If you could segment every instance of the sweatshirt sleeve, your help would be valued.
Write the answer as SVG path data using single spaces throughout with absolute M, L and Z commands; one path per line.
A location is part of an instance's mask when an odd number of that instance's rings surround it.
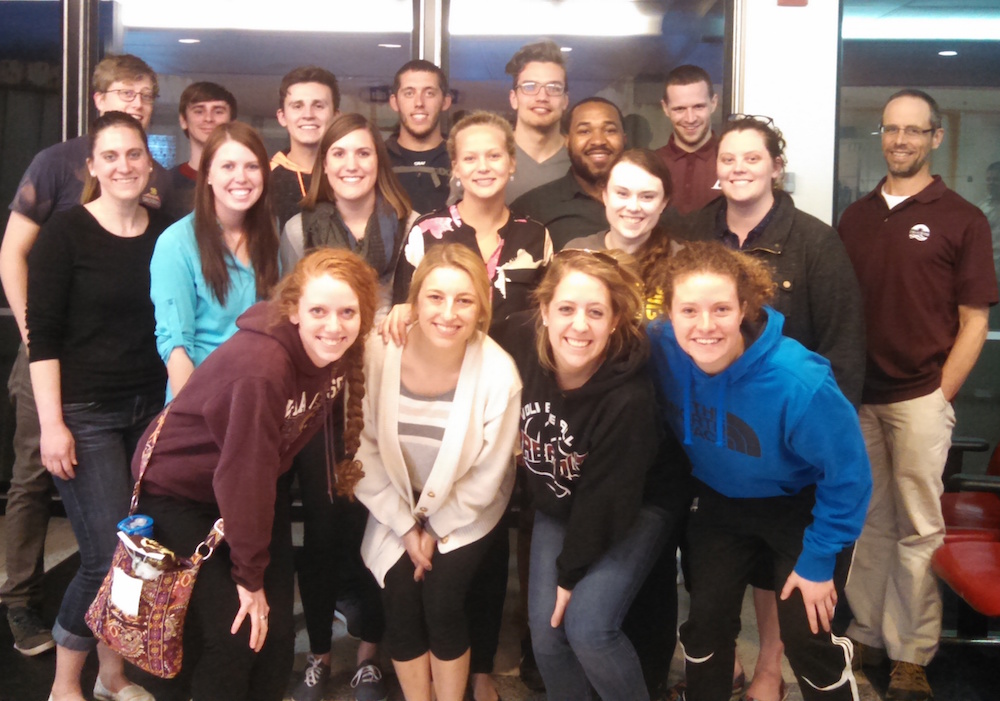
M 498 367 L 483 368 L 483 372 L 491 376 L 494 387 L 486 407 L 485 416 L 472 419 L 484 421 L 482 448 L 470 467 L 454 484 L 447 501 L 428 520 L 431 531 L 439 537 L 445 537 L 451 532 L 469 525 L 477 520 L 489 504 L 494 502 L 506 477 L 514 470 L 513 457 L 518 430 L 520 410 L 521 384 L 512 360 L 508 360 L 504 372 Z
M 58 225 L 64 219 L 60 217 L 43 227 L 28 257 L 27 316 L 29 357 L 31 361 L 59 359 L 62 348 L 73 275 L 73 255 L 66 233 Z
M 213 476 L 213 489 L 225 526 L 225 538 L 230 547 L 233 580 L 253 592 L 263 587 L 264 572 L 269 562 L 268 550 L 273 526 L 277 479 L 280 472 L 281 429 L 283 425 L 287 398 L 274 383 L 258 378 L 239 378 L 206 402 L 204 413 L 208 429 L 219 448 L 219 460 Z
M 356 457 L 361 462 L 364 475 L 355 486 L 355 496 L 364 504 L 375 519 L 392 530 L 400 538 L 416 524 L 409 502 L 391 479 L 380 449 L 379 440 L 379 421 L 386 421 L 380 412 L 381 390 L 384 375 L 382 369 L 386 362 L 386 353 L 378 333 L 373 333 L 367 341 L 365 363 L 366 392 L 363 401 L 364 424 Z
M 844 394 L 855 407 L 860 405 L 866 364 L 864 313 L 860 288 L 851 263 L 843 244 L 833 229 L 823 225 L 805 248 L 808 268 L 805 272 L 811 316 L 815 321 L 813 330 L 816 335 L 816 344 L 812 350 L 830 361 L 837 383 Z
M 191 360 L 195 358 L 194 339 L 196 327 L 197 294 L 195 289 L 197 272 L 194 266 L 200 266 L 200 261 L 181 241 L 191 219 L 184 219 L 169 228 L 158 240 L 150 264 L 150 295 L 154 305 L 156 342 L 161 358 L 166 364 L 174 348 L 183 347 Z
M 596 423 L 588 442 L 589 449 L 582 467 L 579 481 L 574 490 L 571 509 L 562 550 L 557 559 L 558 586 L 572 590 L 592 563 L 614 544 L 623 538 L 634 522 L 643 502 L 643 491 L 647 473 L 657 456 L 662 438 L 662 430 L 651 386 L 645 384 L 640 391 L 623 387 L 620 394 L 628 393 L 624 404 L 610 403 L 602 407 L 602 415 Z
M 794 568 L 795 572 L 807 580 L 821 582 L 831 579 L 837 554 L 856 541 L 862 530 L 872 489 L 871 470 L 857 414 L 831 381 L 825 381 L 802 407 L 787 439 L 793 451 L 818 470 L 812 523 L 804 530 L 802 551 Z

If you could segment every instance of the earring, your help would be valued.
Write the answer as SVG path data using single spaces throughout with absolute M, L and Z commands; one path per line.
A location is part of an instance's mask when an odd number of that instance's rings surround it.
M 543 320 L 543 327 L 547 327 L 548 325 L 547 320 Z

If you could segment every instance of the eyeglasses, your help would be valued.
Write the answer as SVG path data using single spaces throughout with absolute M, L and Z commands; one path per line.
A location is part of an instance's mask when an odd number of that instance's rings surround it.
M 774 121 L 771 117 L 763 115 L 756 115 L 750 114 L 736 113 L 728 116 L 727 121 L 731 122 L 745 120 L 751 120 L 759 122 L 766 126 L 774 126 Z
M 918 138 L 935 131 L 935 128 L 921 129 L 914 126 L 901 127 L 893 125 L 879 125 L 879 131 L 883 136 L 895 137 L 901 132 L 908 138 Z
M 551 97 L 558 97 L 565 94 L 566 88 L 563 83 L 553 82 L 543 84 L 535 81 L 527 81 L 516 85 L 516 89 L 520 90 L 527 95 L 534 95 L 538 94 L 540 90 L 544 89 L 547 95 Z
M 114 89 L 104 91 L 104 93 L 118 93 L 121 100 L 130 103 L 132 103 L 138 95 L 143 104 L 152 104 L 155 99 L 155 95 L 151 92 L 142 92 L 129 89 Z

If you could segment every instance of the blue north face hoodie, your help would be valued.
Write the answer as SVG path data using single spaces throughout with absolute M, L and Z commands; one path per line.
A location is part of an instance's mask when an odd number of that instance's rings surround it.
M 794 495 L 810 485 L 816 485 L 813 522 L 803 533 L 803 549 L 794 570 L 803 578 L 815 582 L 831 580 L 836 555 L 856 540 L 862 529 L 871 492 L 870 467 L 856 411 L 839 390 L 827 360 L 782 334 L 784 316 L 766 306 L 766 320 L 756 340 L 748 338 L 746 351 L 725 370 L 713 376 L 703 372 L 679 346 L 670 321 L 663 317 L 647 326 L 651 344 L 651 361 L 656 384 L 662 394 L 669 424 L 681 440 L 692 463 L 692 474 L 717 492 L 731 498 L 753 498 Z

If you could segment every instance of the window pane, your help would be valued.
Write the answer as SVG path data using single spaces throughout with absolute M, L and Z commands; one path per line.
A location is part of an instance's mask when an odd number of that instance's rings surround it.
M 947 186 L 992 215 L 994 247 L 1000 246 L 1000 163 L 991 182 L 988 173 L 989 165 L 1000 161 L 1000 76 L 994 68 L 1000 60 L 1000 32 L 1000 1 L 993 0 L 957 8 L 940 2 L 936 7 L 900 7 L 879 20 L 879 10 L 864 0 L 844 1 L 837 206 L 838 214 L 854 201 L 873 190 L 887 172 L 878 131 L 884 101 L 901 88 L 925 89 L 939 104 L 943 114 L 944 142 L 931 156 L 931 173 L 940 174 Z M 957 424 L 954 435 L 988 439 L 995 446 L 1000 436 L 1000 310 L 994 307 L 989 318 L 991 331 L 978 363 L 955 401 Z M 990 453 L 968 454 L 965 458 L 966 469 L 984 471 Z
M 190 83 L 205 80 L 221 84 L 237 97 L 240 120 L 250 123 L 261 132 L 270 153 L 289 147 L 287 133 L 276 121 L 280 78 L 296 66 L 317 65 L 336 74 L 341 92 L 341 111 L 357 111 L 383 124 L 394 123 L 386 91 L 370 90 L 390 83 L 395 70 L 412 56 L 413 0 L 367 0 L 362 3 L 338 3 L 334 13 L 328 0 L 288 0 L 278 3 L 250 3 L 225 0 L 176 0 L 167 4 L 136 0 L 118 0 L 116 22 L 124 28 L 121 37 L 105 36 L 105 44 L 111 50 L 137 54 L 157 71 L 161 92 L 151 126 L 151 134 L 165 137 L 166 147 L 158 157 L 167 166 L 187 160 L 188 146 L 178 123 L 177 113 L 181 91 Z
M 630 146 L 662 147 L 671 131 L 660 104 L 664 78 L 671 69 L 686 62 L 698 65 L 709 71 L 718 92 L 723 80 L 725 13 L 723 0 L 694 3 L 624 0 L 511 0 L 501 3 L 484 3 L 479 0 L 451 0 L 448 33 L 450 81 L 459 94 L 451 110 L 488 109 L 513 117 L 508 98 L 512 82 L 504 72 L 505 65 L 521 46 L 549 37 L 562 47 L 567 60 L 570 103 L 596 94 L 617 104 L 625 114 Z M 668 9 L 679 4 L 696 9 Z M 721 120 L 721 110 L 717 110 L 715 120 Z

